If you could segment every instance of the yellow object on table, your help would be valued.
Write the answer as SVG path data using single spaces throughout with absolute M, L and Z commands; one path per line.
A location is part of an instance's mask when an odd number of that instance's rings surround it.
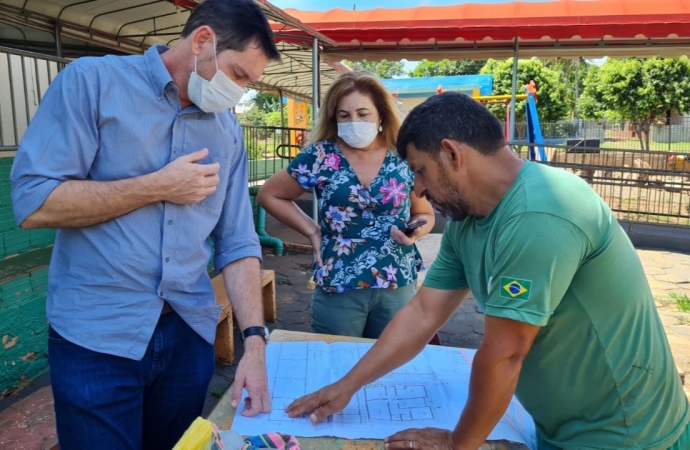
M 198 417 L 187 430 L 172 450 L 210 450 L 213 437 L 213 426 L 211 421 Z

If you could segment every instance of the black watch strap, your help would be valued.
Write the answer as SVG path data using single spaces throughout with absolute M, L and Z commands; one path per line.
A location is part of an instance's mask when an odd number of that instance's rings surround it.
M 255 326 L 253 327 L 249 327 L 242 331 L 241 336 L 241 341 L 243 341 L 247 338 L 253 336 L 259 335 L 263 337 L 266 342 L 268 342 L 268 329 L 264 326 Z

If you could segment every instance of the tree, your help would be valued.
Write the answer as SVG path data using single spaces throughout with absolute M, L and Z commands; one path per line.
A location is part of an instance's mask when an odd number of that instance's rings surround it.
M 266 113 L 272 113 L 270 112 L 280 111 L 280 100 L 278 95 L 260 91 L 261 92 L 257 92 L 253 99 L 257 107 L 261 110 Z
M 567 93 L 562 72 L 546 68 L 540 60 L 519 60 L 517 76 L 517 94 L 524 94 L 524 88 L 530 81 L 534 81 L 537 87 L 537 100 L 539 119 L 544 122 L 554 122 L 562 119 L 568 115 Z M 493 75 L 493 95 L 499 95 L 512 94 L 512 68 L 513 62 L 512 58 L 504 61 L 489 60 L 479 73 Z M 516 122 L 526 121 L 525 100 L 516 101 Z M 506 119 L 506 107 L 502 104 L 488 105 L 489 109 L 500 119 Z
M 585 82 L 585 87 L 581 100 L 583 116 L 595 118 L 608 117 L 631 120 L 643 150 L 649 150 L 650 130 L 652 124 L 660 118 L 668 116 L 673 109 L 682 114 L 690 111 L 690 63 L 686 56 L 674 59 L 655 57 L 645 60 L 637 58 L 617 59 L 608 59 L 599 70 L 590 72 Z
M 543 61 L 545 67 L 552 70 L 562 73 L 566 84 L 566 103 L 571 114 L 574 118 L 578 116 L 579 105 L 577 103 L 578 97 L 583 91 L 584 81 L 592 67 L 598 67 L 588 62 L 586 58 L 581 57 L 572 59 L 556 58 Z
M 377 62 L 364 60 L 357 62 L 352 62 L 345 60 L 341 62 L 354 70 L 365 70 L 373 73 L 381 79 L 391 78 L 404 75 L 403 64 L 401 61 L 391 62 L 384 59 Z
M 437 62 L 424 59 L 417 65 L 413 71 L 409 72 L 409 77 L 430 77 L 441 76 L 464 75 L 473 75 L 478 74 L 485 64 L 486 60 L 473 60 L 467 59 L 456 61 L 452 61 L 445 59 Z
M 266 122 L 268 114 L 260 108 L 255 103 L 249 110 L 243 113 L 237 114 L 237 118 L 239 122 L 243 125 L 266 126 L 267 124 Z

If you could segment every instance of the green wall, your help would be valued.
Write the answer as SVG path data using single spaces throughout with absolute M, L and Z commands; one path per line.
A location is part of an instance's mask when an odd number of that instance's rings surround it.
M 47 333 L 48 325 L 45 314 L 48 266 L 55 235 L 54 230 L 43 229 L 35 230 L 23 230 L 18 228 L 13 215 L 11 199 L 9 174 L 13 158 L 0 158 L 0 395 L 5 395 L 39 375 L 47 371 Z

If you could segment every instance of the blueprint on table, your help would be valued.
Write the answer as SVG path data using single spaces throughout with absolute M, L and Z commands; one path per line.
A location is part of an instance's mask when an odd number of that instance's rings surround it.
M 354 439 L 359 438 L 382 439 L 404 429 L 431 427 L 454 429 L 467 400 L 471 366 L 474 350 L 435 346 L 428 346 L 414 359 L 392 372 L 358 391 L 346 408 L 322 423 L 313 425 L 307 415 L 292 419 L 283 411 L 292 401 L 338 380 L 348 372 L 370 348 L 372 344 L 339 342 L 330 344 L 314 340 L 314 342 L 275 342 L 268 345 L 266 357 L 270 393 L 273 407 L 272 412 L 249 418 L 241 415 L 239 407 L 233 422 L 233 429 L 243 435 L 254 435 L 270 432 L 279 432 L 302 437 L 330 436 Z M 514 397 L 508 410 L 489 437 L 490 440 L 506 440 L 523 443 L 534 449 L 537 445 L 533 420 Z

